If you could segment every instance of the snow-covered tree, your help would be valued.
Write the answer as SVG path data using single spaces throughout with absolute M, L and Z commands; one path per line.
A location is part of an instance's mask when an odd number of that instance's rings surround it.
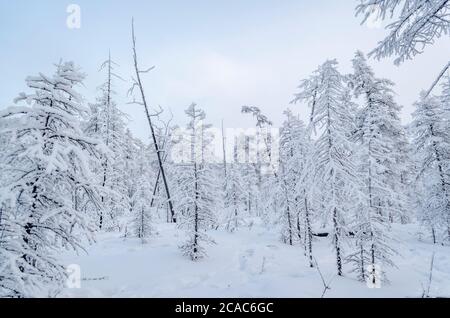
M 317 191 L 317 186 L 314 180 L 314 165 L 313 156 L 314 150 L 313 145 L 307 130 L 302 121 L 291 118 L 291 125 L 293 137 L 289 144 L 294 150 L 290 155 L 294 155 L 285 163 L 295 176 L 296 180 L 294 189 L 295 195 L 294 197 L 297 214 L 296 226 L 298 239 L 303 243 L 304 249 L 304 253 L 308 260 L 310 267 L 314 267 L 313 244 L 313 222 L 317 214 L 315 210 L 316 202 L 314 202 L 314 198 Z
M 392 248 L 392 239 L 390 235 L 390 215 L 398 214 L 401 203 L 398 198 L 397 189 L 393 186 L 398 180 L 398 153 L 396 149 L 401 128 L 398 118 L 399 107 L 394 102 L 390 81 L 376 78 L 372 70 L 367 64 L 363 55 L 358 52 L 353 62 L 354 72 L 350 77 L 350 83 L 357 97 L 363 96 L 365 105 L 358 114 L 357 125 L 354 135 L 355 139 L 358 144 L 358 171 L 362 181 L 359 198 L 355 203 L 357 207 L 357 212 L 352 223 L 352 229 L 356 243 L 356 251 L 350 254 L 348 259 L 354 266 L 361 280 L 365 280 L 369 274 L 375 281 L 382 273 L 376 273 L 378 266 L 393 266 L 392 256 L 395 252 Z M 367 266 L 370 266 L 371 273 L 367 273 Z
M 260 216 L 259 204 L 260 206 L 259 197 L 262 180 L 261 167 L 261 162 L 258 162 L 257 149 L 256 135 L 243 133 L 235 137 L 235 144 L 233 166 L 229 169 L 234 169 L 236 172 L 236 178 L 239 179 L 238 183 L 243 185 L 243 193 L 239 193 L 242 197 L 242 202 L 243 208 L 248 216 Z
M 100 229 L 114 230 L 119 226 L 119 216 L 123 214 L 127 209 L 127 190 L 124 182 L 127 178 L 125 169 L 127 152 L 125 151 L 127 146 L 125 121 L 126 115 L 119 109 L 117 104 L 114 100 L 115 93 L 114 88 L 114 78 L 120 78 L 115 72 L 116 63 L 110 57 L 102 64 L 101 69 L 106 71 L 106 81 L 99 87 L 100 94 L 95 104 L 90 105 L 92 113 L 87 126 L 86 131 L 90 136 L 102 140 L 109 151 L 102 158 L 101 166 L 97 167 L 98 180 L 102 193 L 101 197 L 102 207 L 99 212 L 99 216 L 98 225 Z
M 215 179 L 214 172 L 209 164 L 202 162 L 202 149 L 206 146 L 202 139 L 203 133 L 203 122 L 205 118 L 205 112 L 199 108 L 193 103 L 186 111 L 186 114 L 190 120 L 187 129 L 189 132 L 188 141 L 191 150 L 190 159 L 190 164 L 184 166 L 179 179 L 182 196 L 176 201 L 184 211 L 182 226 L 186 228 L 189 239 L 182 247 L 183 253 L 194 261 L 198 260 L 206 256 L 206 251 L 203 245 L 212 242 L 211 238 L 207 235 L 206 231 L 212 227 L 216 222 L 215 207 L 218 206 L 217 200 L 220 195 L 220 186 Z
M 377 48 L 370 53 L 378 59 L 392 56 L 396 56 L 395 63 L 398 65 L 406 60 L 415 58 L 413 57 L 424 52 L 425 48 L 435 43 L 439 38 L 443 37 L 448 38 L 450 35 L 450 0 L 362 0 L 356 10 L 358 15 L 363 14 L 363 24 L 369 19 L 382 20 L 391 19 L 395 20 L 388 24 L 386 28 L 389 32 L 388 36 L 378 44 Z M 425 94 L 430 95 L 433 90 L 444 76 L 446 72 L 450 69 L 450 60 L 448 62 Z
M 284 113 L 286 117 L 280 132 L 280 177 L 283 181 L 282 186 L 279 190 L 281 191 L 280 196 L 284 198 L 281 202 L 283 206 L 282 221 L 282 235 L 283 241 L 291 245 L 295 242 L 303 242 L 303 234 L 305 226 L 304 217 L 301 212 L 303 203 L 297 191 L 301 183 L 300 181 L 304 172 L 304 165 L 308 150 L 308 137 L 304 123 L 288 109 Z
M 245 203 L 247 198 L 246 187 L 244 180 L 242 176 L 242 172 L 240 168 L 243 167 L 238 163 L 232 163 L 227 165 L 227 171 L 225 193 L 224 204 L 226 216 L 226 230 L 230 232 L 234 232 L 238 230 L 238 228 L 244 224 L 244 218 L 243 214 L 246 208 Z
M 153 189 L 153 178 L 151 178 L 151 172 L 146 163 L 148 149 L 144 146 L 139 150 L 139 154 L 137 158 L 137 164 L 138 168 L 134 177 L 136 178 L 136 182 L 134 186 L 135 190 L 133 194 L 132 201 L 133 202 L 131 211 L 133 220 L 132 227 L 133 235 L 138 238 L 139 238 L 145 243 L 149 237 L 150 237 L 154 234 L 155 230 L 152 225 L 153 220 L 155 216 L 152 214 L 157 210 L 151 206 L 151 197 Z
M 406 197 L 405 171 L 410 164 L 408 156 L 409 143 L 405 128 L 401 125 L 400 114 L 402 107 L 397 104 L 394 99 L 394 93 L 392 89 L 394 85 L 391 80 L 376 78 L 363 53 L 359 51 L 357 51 L 353 60 L 354 73 L 348 76 L 349 86 L 353 88 L 354 92 L 357 97 L 363 96 L 366 107 L 361 110 L 358 120 L 356 138 L 361 137 L 361 125 L 368 120 L 367 116 L 370 105 L 379 105 L 382 110 L 383 119 L 379 124 L 381 130 L 386 139 L 387 144 L 384 145 L 388 155 L 382 158 L 382 163 L 385 169 L 382 173 L 385 177 L 385 181 L 392 190 L 389 197 L 386 197 L 386 213 L 391 221 L 400 220 L 405 219 L 408 206 L 407 195 Z
M 412 124 L 412 128 L 414 133 L 414 142 L 417 157 L 418 171 L 418 179 L 422 182 L 424 191 L 423 200 L 420 205 L 420 220 L 430 229 L 434 242 L 444 233 L 443 239 L 450 239 L 450 129 L 447 118 L 449 118 L 449 110 L 444 108 L 439 97 L 426 97 L 424 92 L 420 101 L 416 103 L 416 110 L 413 115 L 414 120 Z
M 158 142 L 154 122 L 154 118 L 162 113 L 162 108 L 158 114 L 152 114 L 149 105 L 148 105 L 143 83 L 142 75 L 154 69 L 154 67 L 145 70 L 140 68 L 136 45 L 137 40 L 136 38 L 134 24 L 134 18 L 132 21 L 132 38 L 133 58 L 135 75 L 133 78 L 133 83 L 128 92 L 129 95 L 133 95 L 134 90 L 138 88 L 140 95 L 140 101 L 134 100 L 133 104 L 143 106 L 149 126 L 158 165 L 159 171 L 166 195 L 169 210 L 171 215 L 171 219 L 173 223 L 177 223 L 176 213 L 174 209 L 174 204 L 170 192 L 169 180 L 168 180 L 164 166 L 163 153 L 161 145 Z
M 299 93 L 297 101 L 305 101 L 315 107 L 311 115 L 311 124 L 315 130 L 320 131 L 320 135 L 315 142 L 315 149 L 313 155 L 315 166 L 314 179 L 317 186 L 320 190 L 320 194 L 323 198 L 323 211 L 325 218 L 331 220 L 333 228 L 333 244 L 336 255 L 337 271 L 339 276 L 343 275 L 343 242 L 347 236 L 346 217 L 351 211 L 352 198 L 350 194 L 357 189 L 357 180 L 356 169 L 350 156 L 352 146 L 349 141 L 349 133 L 353 127 L 353 120 L 349 106 L 349 101 L 344 99 L 344 94 L 343 77 L 337 69 L 337 64 L 335 60 L 325 62 L 316 72 L 316 76 L 322 79 L 316 94 L 308 94 L 303 91 Z
M 257 207 L 259 214 L 264 220 L 267 225 L 278 222 L 278 208 L 280 208 L 279 199 L 273 189 L 277 189 L 282 192 L 284 202 L 287 201 L 284 182 L 278 171 L 279 160 L 275 159 L 276 150 L 274 147 L 274 136 L 272 135 L 273 123 L 267 116 L 263 114 L 259 107 L 252 106 L 243 106 L 241 112 L 244 114 L 250 114 L 255 118 L 257 130 L 253 140 L 256 142 L 256 162 L 254 166 L 257 179 L 258 198 L 257 200 L 258 204 Z M 288 205 L 284 204 L 282 208 L 285 212 Z
M 67 248 L 80 249 L 83 235 L 90 235 L 92 229 L 86 214 L 74 209 L 71 195 L 74 188 L 85 194 L 98 206 L 99 200 L 94 185 L 94 179 L 87 165 L 91 158 L 98 158 L 97 141 L 84 136 L 79 120 L 85 117 L 87 111 L 82 105 L 82 99 L 75 89 L 82 83 L 84 76 L 72 62 L 58 63 L 55 75 L 50 77 L 43 74 L 26 78 L 27 86 L 35 92 L 29 94 L 21 93 L 15 103 L 25 102 L 28 106 L 11 107 L 0 114 L 1 122 L 12 120 L 11 124 L 1 125 L 10 133 L 12 146 L 8 148 L 2 172 L 6 176 L 3 180 L 3 190 L 7 190 L 9 199 L 1 202 L 7 205 L 6 214 L 0 248 L 0 297 L 34 297 L 38 295 L 45 296 L 47 291 L 51 289 L 58 290 L 62 285 L 66 276 L 65 268 L 55 260 L 55 253 L 62 245 Z M 72 230 L 76 223 L 76 233 Z
M 372 53 L 378 58 L 382 58 L 394 55 L 397 56 L 396 63 L 398 64 L 423 52 L 424 48 L 435 43 L 438 38 L 450 36 L 450 0 L 362 0 L 357 7 L 357 14 L 362 14 L 364 17 L 364 22 L 368 19 L 394 19 L 393 22 L 387 25 L 386 29 L 389 30 L 389 34 L 378 46 Z
M 133 215 L 134 208 L 136 203 L 135 199 L 135 195 L 138 189 L 139 178 L 143 169 L 146 173 L 150 171 L 150 166 L 149 162 L 145 162 L 145 166 L 140 160 L 145 160 L 148 158 L 142 158 L 142 153 L 145 146 L 140 140 L 134 137 L 129 129 L 127 129 L 124 136 L 125 142 L 123 150 L 124 168 L 124 186 L 126 190 L 127 207 L 126 211 Z

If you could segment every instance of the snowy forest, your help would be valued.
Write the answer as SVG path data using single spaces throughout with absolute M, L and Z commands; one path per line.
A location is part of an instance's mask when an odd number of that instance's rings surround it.
M 450 0 L 361 0 L 357 5 L 355 15 L 362 23 L 374 17 L 387 23 L 385 37 L 371 52 L 360 52 L 356 42 L 351 73 L 340 72 L 340 61 L 332 58 L 324 61 L 306 78 L 299 78 L 288 108 L 279 110 L 285 120 L 278 128 L 260 105 L 240 105 L 236 115 L 254 120 L 254 128 L 231 134 L 226 132 L 227 122 L 216 128 L 208 120 L 208 106 L 186 101 L 185 117 L 175 119 L 167 108 L 149 104 L 146 81 L 154 69 L 144 63 L 138 47 L 147 39 L 136 36 L 139 20 L 130 23 L 128 48 L 133 65 L 131 81 L 122 77 L 122 68 L 114 59 L 113 51 L 98 65 L 104 80 L 99 85 L 96 100 L 88 100 L 79 93 L 88 75 L 76 62 L 61 60 L 54 65 L 52 73 L 29 74 L 13 105 L 0 108 L 0 298 L 69 297 L 190 297 L 195 296 L 232 297 L 450 297 L 450 60 L 422 92 L 418 91 L 411 123 L 401 121 L 402 105 L 398 104 L 395 82 L 374 71 L 373 62 L 393 57 L 399 68 L 406 61 L 412 61 L 438 41 L 448 41 L 450 34 Z M 128 86 L 128 107 L 137 107 L 145 118 L 150 139 L 142 140 L 132 134 L 127 114 L 120 109 L 116 87 Z M 299 110 L 307 112 L 308 116 L 299 116 Z

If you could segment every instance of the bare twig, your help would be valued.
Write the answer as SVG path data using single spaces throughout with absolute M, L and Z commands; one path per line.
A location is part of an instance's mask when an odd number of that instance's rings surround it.
M 148 73 L 156 68 L 156 66 L 153 66 L 149 68 L 146 70 L 140 70 L 139 73 Z
M 317 270 L 319 274 L 323 284 L 324 288 L 322 293 L 321 298 L 324 298 L 327 291 L 330 290 L 331 290 L 331 288 L 330 286 L 335 277 L 334 275 L 327 283 L 321 271 L 318 263 L 315 257 L 313 257 L 314 263 L 315 263 L 315 267 Z

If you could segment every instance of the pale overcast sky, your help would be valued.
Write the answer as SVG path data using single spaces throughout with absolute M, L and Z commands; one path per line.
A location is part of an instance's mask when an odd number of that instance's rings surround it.
M 62 59 L 75 61 L 88 75 L 85 88 L 81 90 L 88 101 L 94 101 L 96 87 L 101 84 L 102 75 L 98 73 L 99 66 L 110 50 L 115 61 L 121 65 L 116 71 L 128 81 L 132 73 L 131 62 L 131 16 L 135 18 L 141 64 L 149 66 L 156 65 L 156 70 L 146 76 L 145 84 L 149 102 L 171 109 L 177 123 L 185 123 L 183 111 L 193 101 L 206 110 L 210 122 L 217 125 L 224 119 L 227 127 L 248 127 L 254 123 L 239 113 L 242 105 L 260 106 L 277 124 L 281 123 L 283 110 L 288 107 L 299 81 L 306 77 L 328 58 L 337 58 L 343 73 L 351 72 L 351 60 L 356 49 L 369 52 L 386 33 L 382 28 L 361 26 L 360 19 L 353 16 L 358 0 L 190 0 L 167 0 L 163 1 L 135 0 L 75 0 L 71 1 L 51 0 L 0 0 L 0 69 L 2 73 L 0 89 L 0 108 L 10 106 L 18 93 L 26 89 L 24 79 L 29 75 L 53 72 L 52 65 Z M 403 119 L 409 121 L 413 103 L 421 90 L 429 87 L 450 56 L 450 40 L 443 38 L 415 59 L 397 67 L 389 60 L 371 62 L 378 76 L 389 78 L 396 83 L 397 101 L 404 106 Z M 141 139 L 149 136 L 142 109 L 135 105 L 127 105 L 126 92 L 130 83 L 117 82 L 118 101 L 124 111 L 130 114 L 130 127 Z M 71 2 L 81 7 L 81 29 L 68 29 L 66 8 Z M 294 111 L 303 113 L 300 105 L 291 107 Z

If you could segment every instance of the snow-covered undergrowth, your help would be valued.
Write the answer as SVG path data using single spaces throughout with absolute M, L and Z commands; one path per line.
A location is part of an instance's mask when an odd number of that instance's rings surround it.
M 100 234 L 97 238 L 97 243 L 87 248 L 88 254 L 75 255 L 71 253 L 60 256 L 64 264 L 80 264 L 82 280 L 80 289 L 65 289 L 60 297 L 181 297 L 185 298 L 198 297 L 321 297 L 323 290 L 323 283 L 317 270 L 309 267 L 301 246 L 290 246 L 280 242 L 278 230 L 265 227 L 259 219 L 252 219 L 253 226 L 245 227 L 232 234 L 222 230 L 210 231 L 209 235 L 214 239 L 215 244 L 207 248 L 208 257 L 196 262 L 184 257 L 178 247 L 186 240 L 185 233 L 172 224 L 161 224 L 155 225 L 158 235 L 149 239 L 147 244 L 142 244 L 141 240 L 125 238 L 116 233 Z M 382 285 L 380 289 L 370 289 L 363 283 L 357 281 L 348 267 L 344 267 L 344 277 L 336 277 L 335 259 L 329 238 L 316 238 L 314 242 L 314 253 L 325 280 L 330 282 L 331 289 L 326 292 L 325 297 L 422 297 L 423 289 L 427 287 L 433 250 L 435 254 L 433 278 L 430 288 L 430 297 L 450 297 L 450 247 L 434 246 L 419 237 L 419 227 L 412 225 L 394 225 L 394 231 L 398 240 L 395 247 L 400 254 L 394 258 L 398 268 L 388 268 L 387 273 L 391 283 Z

